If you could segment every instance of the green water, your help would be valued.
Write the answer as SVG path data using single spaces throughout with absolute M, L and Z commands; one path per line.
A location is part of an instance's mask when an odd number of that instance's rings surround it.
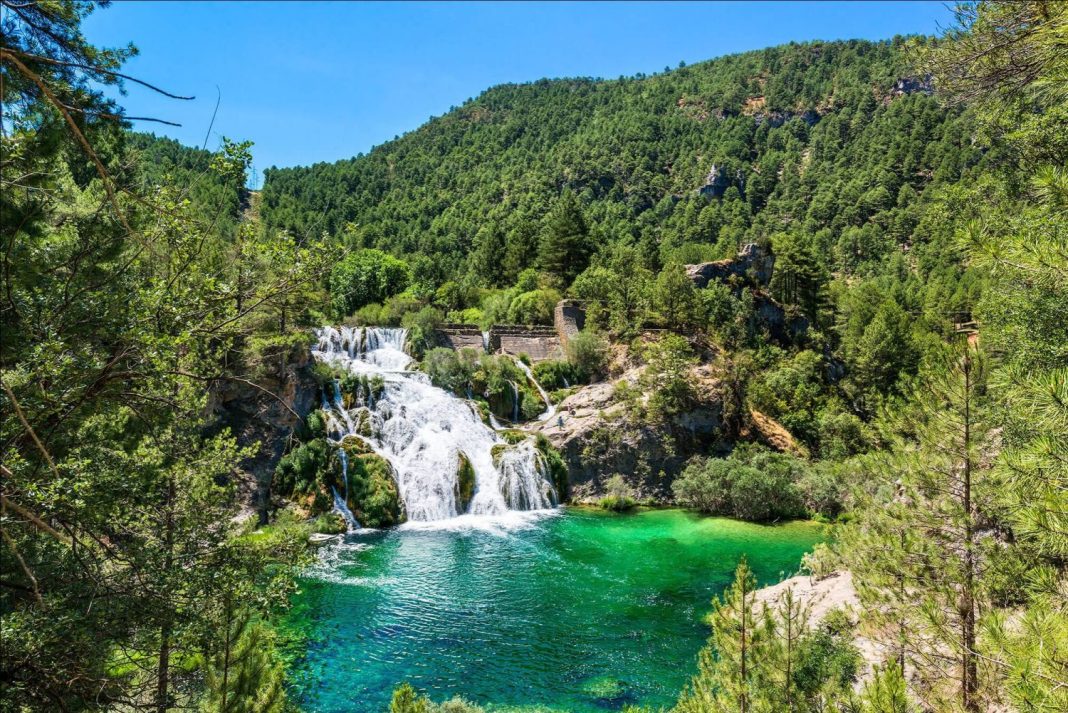
M 400 530 L 357 536 L 325 554 L 326 561 L 303 580 L 288 625 L 307 637 L 303 654 L 296 663 L 294 695 L 309 712 L 386 711 L 392 688 L 406 680 L 438 701 L 458 695 L 492 708 L 540 704 L 548 708 L 571 711 L 614 711 L 628 704 L 669 706 L 695 669 L 696 655 L 708 636 L 703 620 L 712 597 L 728 585 L 739 557 L 745 554 L 762 584 L 796 571 L 801 555 L 819 541 L 822 528 L 812 523 L 760 526 L 724 519 L 700 518 L 674 509 L 619 515 L 569 509 L 557 515 L 526 522 L 525 526 L 486 530 L 459 525 L 451 529 Z

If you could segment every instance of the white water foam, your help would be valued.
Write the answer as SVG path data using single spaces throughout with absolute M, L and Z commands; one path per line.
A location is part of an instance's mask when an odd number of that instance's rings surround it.
M 413 360 L 403 351 L 407 330 L 391 328 L 324 328 L 316 330 L 317 344 L 312 353 L 315 359 L 347 372 L 381 379 L 383 389 L 376 400 L 371 393 L 356 393 L 352 409 L 347 409 L 336 383 L 332 399 L 322 399 L 330 437 L 336 442 L 349 435 L 359 438 L 390 463 L 410 523 L 447 520 L 462 515 L 503 516 L 514 510 L 541 510 L 555 507 L 557 496 L 548 478 L 544 459 L 530 441 L 508 447 L 495 431 L 483 423 L 470 403 L 430 384 L 425 374 L 406 370 Z M 463 453 L 475 472 L 475 491 L 466 509 L 462 512 L 458 498 L 457 470 Z M 361 408 L 367 412 L 357 420 L 369 419 L 370 436 L 360 433 L 352 414 Z M 502 446 L 496 465 L 492 452 L 495 446 Z

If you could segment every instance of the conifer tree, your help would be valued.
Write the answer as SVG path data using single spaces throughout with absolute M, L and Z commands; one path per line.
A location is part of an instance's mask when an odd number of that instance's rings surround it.
M 736 569 L 734 582 L 713 604 L 713 610 L 708 619 L 712 631 L 708 646 L 700 652 L 698 664 L 699 669 L 675 708 L 680 713 L 707 713 L 715 711 L 747 713 L 753 710 L 753 696 L 756 682 L 763 671 L 762 644 L 767 632 L 766 620 L 758 614 L 755 602 L 756 580 L 744 557 Z
M 900 425 L 902 433 L 890 454 L 876 459 L 877 467 L 900 476 L 900 493 L 892 503 L 872 502 L 847 547 L 864 607 L 870 621 L 903 650 L 903 659 L 920 683 L 920 694 L 930 705 L 952 705 L 969 712 L 982 709 L 978 643 L 979 621 L 985 605 L 982 575 L 986 553 L 983 544 L 996 534 L 989 452 L 992 446 L 986 399 L 985 359 L 972 347 L 964 347 L 936 368 L 912 394 L 912 403 Z
M 263 624 L 253 621 L 249 611 L 237 608 L 232 601 L 227 601 L 221 625 L 219 648 L 206 668 L 206 693 L 202 708 L 205 713 L 280 713 L 285 709 L 286 701 L 281 667 L 270 655 L 272 647 L 267 630 Z
M 566 286 L 585 268 L 592 250 L 587 223 L 577 199 L 573 192 L 565 190 L 554 206 L 550 214 L 540 243 L 538 258 L 540 268 L 556 278 L 560 284 Z

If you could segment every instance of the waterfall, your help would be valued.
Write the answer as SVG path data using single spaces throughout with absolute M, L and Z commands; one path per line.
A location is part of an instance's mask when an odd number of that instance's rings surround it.
M 520 392 L 516 383 L 510 381 L 513 393 L 513 408 L 512 419 L 513 423 L 518 423 L 520 419 Z
M 430 384 L 425 374 L 407 370 L 413 360 L 404 352 L 406 329 L 368 327 L 361 329 L 324 327 L 316 331 L 317 343 L 311 352 L 315 360 L 349 373 L 382 379 L 382 388 L 378 398 L 358 398 L 359 430 L 344 403 L 339 384 L 335 383 L 331 400 L 324 396 L 323 407 L 331 440 L 339 443 L 346 436 L 359 438 L 390 464 L 409 521 L 441 520 L 463 514 L 458 498 L 458 464 L 463 453 L 475 473 L 475 492 L 464 512 L 476 515 L 499 515 L 511 509 L 533 510 L 554 507 L 556 496 L 546 476 L 545 460 L 529 440 L 513 446 L 506 444 L 494 430 L 485 425 L 468 402 Z
M 536 388 L 539 394 L 546 405 L 546 409 L 537 417 L 539 421 L 546 421 L 552 418 L 556 411 L 555 407 L 552 403 L 547 393 L 537 381 L 534 376 L 532 371 L 529 366 L 519 359 L 514 359 L 517 366 L 523 371 L 527 378 Z

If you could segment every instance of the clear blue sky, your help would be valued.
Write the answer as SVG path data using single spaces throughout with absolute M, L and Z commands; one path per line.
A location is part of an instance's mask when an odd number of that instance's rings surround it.
M 941 2 L 534 3 L 120 2 L 90 15 L 83 28 L 90 42 L 110 47 L 133 41 L 142 53 L 127 65 L 127 72 L 177 93 L 197 96 L 194 102 L 171 101 L 130 85 L 122 103 L 131 115 L 148 115 L 183 123 L 179 129 L 140 122 L 138 128 L 165 134 L 192 145 L 203 145 L 219 91 L 222 100 L 207 146 L 216 149 L 221 135 L 254 141 L 255 167 L 288 166 L 347 158 L 413 129 L 496 84 L 569 76 L 615 77 L 657 71 L 722 55 L 798 40 L 855 38 L 878 39 L 900 34 L 933 33 L 950 22 L 950 12 Z

